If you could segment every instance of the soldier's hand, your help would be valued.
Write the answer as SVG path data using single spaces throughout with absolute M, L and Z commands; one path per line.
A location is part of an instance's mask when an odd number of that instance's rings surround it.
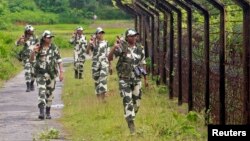
M 25 42 L 25 38 L 23 34 L 19 39 L 19 41 L 17 42 L 21 43 L 21 44 Z
M 116 42 L 114 45 L 114 48 L 117 49 L 120 47 L 120 44 Z
M 40 47 L 39 43 L 38 45 L 37 43 L 33 49 L 34 52 L 38 52 Z
M 24 38 L 20 38 L 19 43 L 24 43 Z
M 93 44 L 92 45 L 94 44 L 94 40 L 92 38 L 89 42 L 89 44 Z
M 64 77 L 63 79 L 63 72 L 60 72 L 59 79 L 61 81 L 63 81 Z

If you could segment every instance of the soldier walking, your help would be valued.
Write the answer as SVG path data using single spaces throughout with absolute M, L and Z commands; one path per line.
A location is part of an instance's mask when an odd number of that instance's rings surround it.
M 91 39 L 89 42 L 87 50 L 87 54 L 91 53 L 89 52 L 90 50 L 93 52 L 92 65 L 92 76 L 95 82 L 95 92 L 99 101 L 101 101 L 105 102 L 105 98 L 107 91 L 107 78 L 110 68 L 110 67 L 107 56 L 108 56 L 109 50 L 108 43 L 105 39 L 104 41 L 104 34 L 105 34 L 104 30 L 100 27 L 99 26 L 96 30 L 95 34 Z
M 124 112 L 124 116 L 127 122 L 129 128 L 132 135 L 135 134 L 135 126 L 134 121 L 136 114 L 139 110 L 142 93 L 141 87 L 142 89 L 141 78 L 142 76 L 146 76 L 145 66 L 146 62 L 145 61 L 145 56 L 144 49 L 141 45 L 136 43 L 136 37 L 138 33 L 134 30 L 132 29 L 128 29 L 125 33 L 125 40 L 121 40 L 117 41 L 113 48 L 111 50 L 109 56 L 109 61 L 113 60 L 113 55 L 119 57 L 116 67 L 119 79 L 119 86 L 121 97 L 123 98 Z M 147 82 L 144 83 L 147 84 Z
M 86 57 L 86 53 L 87 41 L 86 37 L 83 33 L 83 28 L 81 27 L 77 27 L 76 32 L 74 32 L 71 39 L 70 38 L 70 43 L 74 45 L 74 62 L 75 78 L 78 79 L 82 79 L 83 77 L 84 65 Z
M 35 79 L 33 66 L 34 62 L 32 62 L 29 60 L 33 45 L 37 43 L 38 41 L 38 39 L 36 35 L 34 35 L 34 27 L 30 25 L 26 25 L 25 27 L 24 34 L 16 41 L 16 45 L 19 46 L 23 46 L 23 48 L 19 54 L 20 59 L 22 60 L 25 72 L 25 77 L 26 85 L 27 87 L 26 92 L 29 92 L 34 90 L 34 81 Z
M 53 95 L 53 91 L 55 90 L 56 78 L 59 73 L 59 78 L 61 82 L 63 79 L 63 71 L 61 55 L 60 55 L 58 47 L 53 43 L 52 42 L 52 38 L 54 37 L 49 30 L 45 30 L 42 35 L 42 37 L 39 44 L 37 44 L 33 51 L 30 59 L 33 60 L 36 58 L 37 61 L 35 65 L 36 80 L 37 82 L 39 91 L 38 96 L 39 101 L 38 102 L 38 106 L 40 113 L 38 117 L 40 119 L 51 119 L 50 111 L 52 103 Z

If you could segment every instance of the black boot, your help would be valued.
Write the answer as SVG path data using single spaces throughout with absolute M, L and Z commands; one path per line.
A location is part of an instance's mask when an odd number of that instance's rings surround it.
M 130 131 L 131 136 L 132 135 L 136 134 L 135 133 L 135 125 L 133 120 L 128 121 L 127 119 L 128 126 Z
M 78 72 L 79 71 L 75 70 L 75 79 L 78 79 Z
M 30 83 L 30 90 L 33 91 L 34 91 L 34 81 L 33 79 Z
M 26 92 L 30 92 L 30 82 L 26 82 L 26 86 L 27 86 Z
M 84 79 L 82 77 L 82 73 L 79 73 L 79 79 Z
M 45 107 L 43 103 L 41 103 L 38 105 L 40 113 L 38 117 L 38 118 L 42 120 L 45 119 L 45 115 L 44 110 Z
M 46 119 L 51 119 L 50 112 L 50 108 L 52 107 L 46 107 Z

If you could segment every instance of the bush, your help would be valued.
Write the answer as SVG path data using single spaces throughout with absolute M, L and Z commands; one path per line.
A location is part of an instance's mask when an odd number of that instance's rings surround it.
M 35 12 L 26 10 L 25 11 L 12 13 L 9 15 L 7 16 L 11 17 L 12 24 L 13 23 L 22 22 L 26 23 L 35 24 L 41 23 L 39 24 L 51 24 L 58 23 L 59 21 L 59 16 L 55 14 L 50 13 L 46 13 L 39 11 Z
M 41 134 L 40 132 L 39 139 L 58 139 L 59 137 L 59 130 L 58 130 L 54 128 L 51 128 L 47 130 L 42 132 Z
M 19 67 L 20 69 L 20 64 L 17 59 L 15 59 L 14 51 L 13 46 L 14 48 L 14 40 L 11 35 L 0 33 L 0 66 L 0 80 L 7 80 L 15 74 L 18 70 Z

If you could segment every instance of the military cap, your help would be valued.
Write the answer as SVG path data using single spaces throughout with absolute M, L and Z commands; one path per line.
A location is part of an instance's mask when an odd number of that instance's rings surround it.
M 51 31 L 47 30 L 45 30 L 42 35 L 42 37 L 46 37 L 51 38 L 49 37 L 54 37 L 54 35 L 52 35 Z
M 104 30 L 100 27 L 99 26 L 96 30 L 96 34 L 103 33 L 105 33 Z
M 84 27 L 79 26 L 79 28 L 78 26 L 76 30 L 81 30 L 82 32 L 83 28 Z
M 128 29 L 125 34 L 125 36 L 134 36 L 140 34 L 137 32 L 133 29 Z
M 25 27 L 25 31 L 34 31 L 34 27 L 30 25 L 26 25 Z

